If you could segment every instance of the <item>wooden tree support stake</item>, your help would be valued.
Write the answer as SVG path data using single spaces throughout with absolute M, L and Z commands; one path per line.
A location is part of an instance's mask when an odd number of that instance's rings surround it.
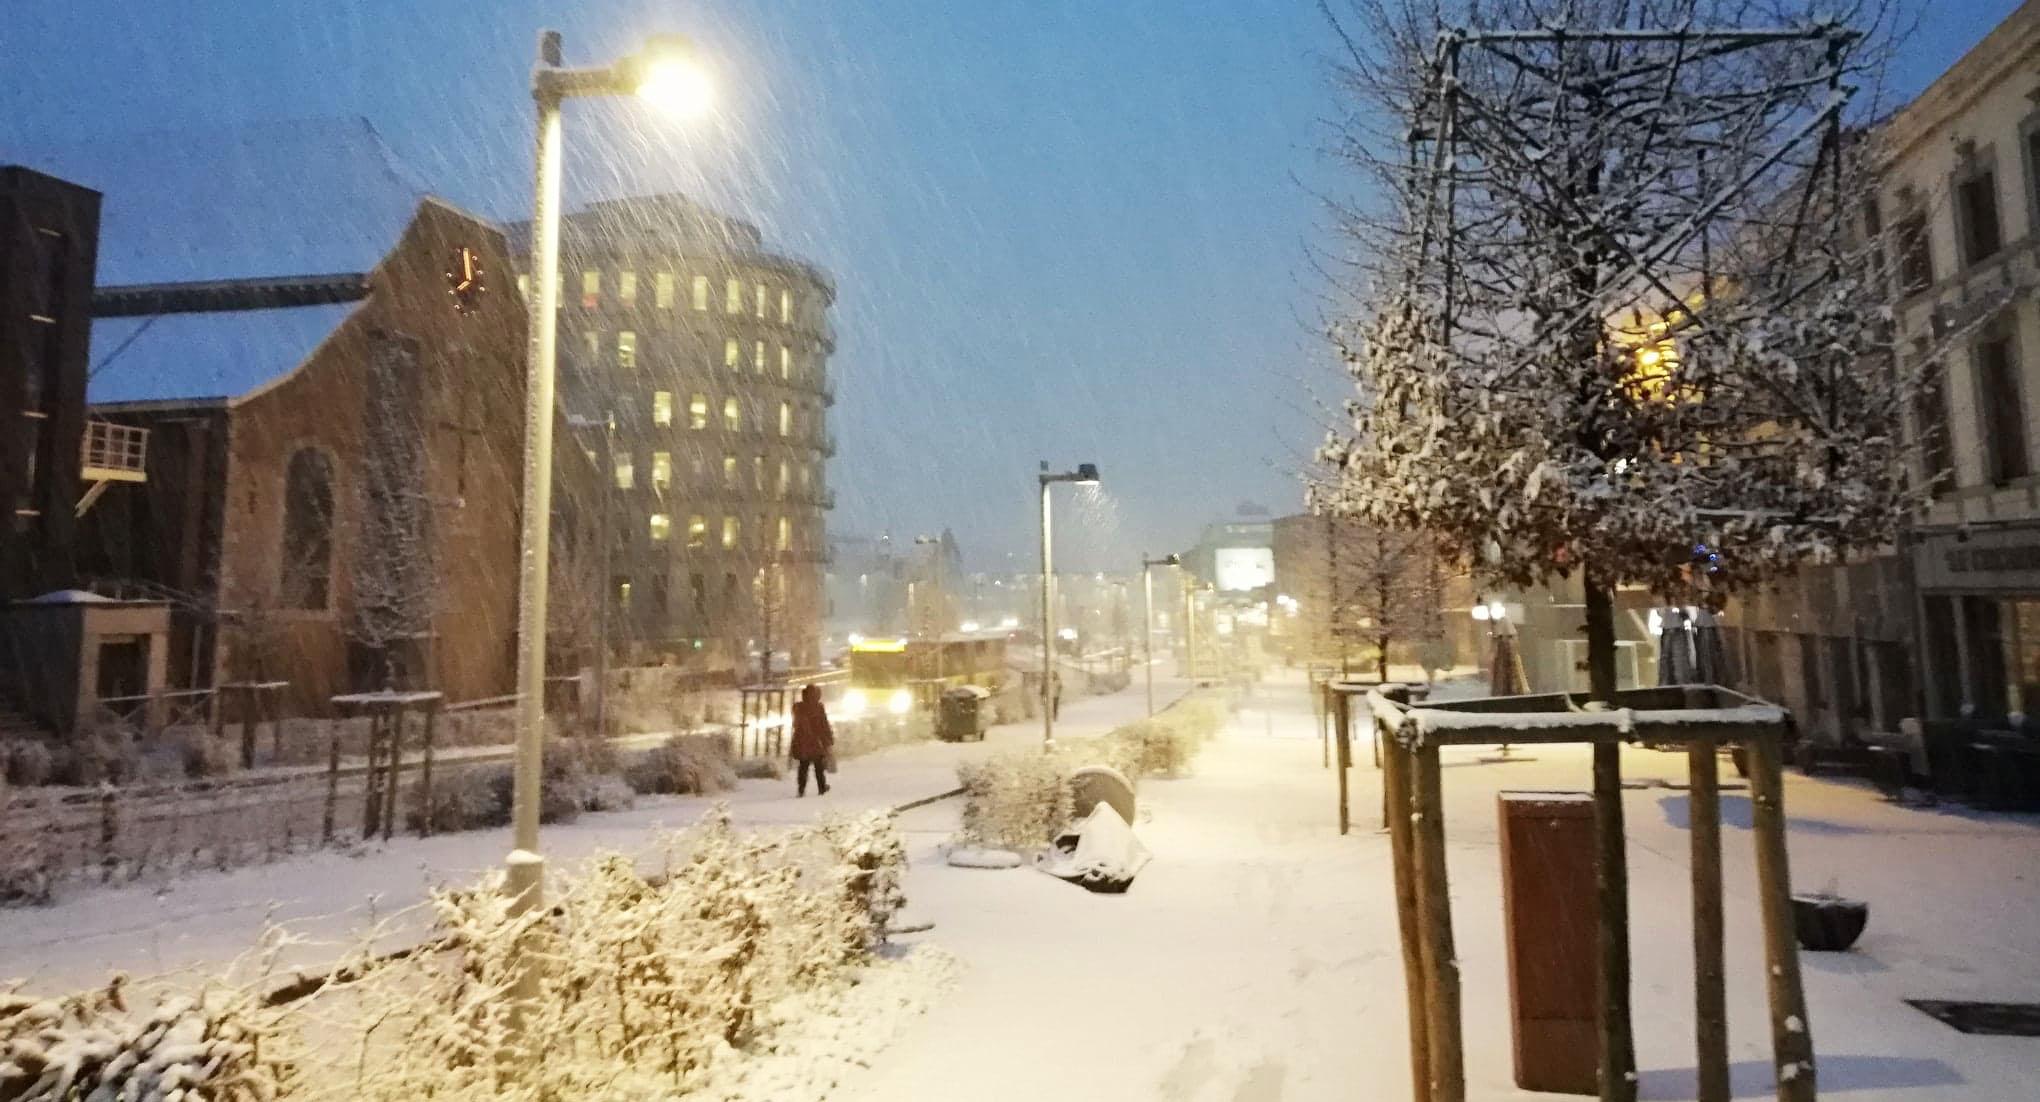
M 1410 754 L 1398 743 L 1392 742 L 1385 748 L 1384 773 L 1384 813 L 1389 834 L 1408 1008 L 1407 1014 L 1412 1074 L 1412 1102 L 1431 1102 L 1428 1023 L 1429 1017 L 1421 931 L 1419 924 L 1413 834 Z
M 1414 799 L 1413 822 L 1418 880 L 1418 902 L 1427 1003 L 1427 1037 L 1429 1044 L 1430 1102 L 1465 1102 L 1460 980 L 1452 930 L 1445 853 L 1439 752 L 1436 744 L 1427 742 L 1414 750 Z
M 1780 745 L 1773 732 L 1749 740 L 1747 747 L 1759 896 L 1767 973 L 1777 1095 L 1780 1102 L 1812 1102 L 1816 1095 L 1816 1074 L 1796 943 L 1786 842 Z
M 1724 971 L 1722 877 L 1718 788 L 1718 762 L 1716 742 L 1702 737 L 1689 744 L 1689 826 L 1695 983 L 1697 1102 L 1729 1102 L 1730 1094 Z

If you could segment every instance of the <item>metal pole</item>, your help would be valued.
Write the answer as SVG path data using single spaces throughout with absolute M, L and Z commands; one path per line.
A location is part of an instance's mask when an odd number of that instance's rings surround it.
M 1144 617 L 1143 624 L 1146 706 L 1147 715 L 1151 717 L 1154 713 L 1152 634 L 1152 586 L 1151 567 L 1144 562 L 1143 569 L 1144 603 Z
M 1043 747 L 1046 752 L 1054 747 L 1053 724 L 1054 705 L 1051 684 L 1054 673 L 1054 621 L 1051 591 L 1052 577 L 1051 514 L 1050 483 L 1044 476 L 1040 481 L 1040 515 L 1042 590 L 1042 665 L 1041 696 L 1043 723 Z
M 540 766 L 545 717 L 544 699 L 557 311 L 559 288 L 558 256 L 562 134 L 559 98 L 535 84 L 537 135 L 532 260 L 535 290 L 529 305 L 529 345 L 525 422 L 517 677 L 519 694 L 513 790 L 513 850 L 507 861 L 513 909 L 522 913 L 541 900 L 543 860 L 539 853 Z M 560 60 L 558 32 L 541 33 L 538 66 L 558 67 Z

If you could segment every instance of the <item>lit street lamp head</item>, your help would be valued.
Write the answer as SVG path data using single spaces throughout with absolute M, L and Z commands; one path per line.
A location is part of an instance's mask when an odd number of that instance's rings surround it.
M 713 85 L 706 70 L 695 57 L 691 45 L 683 36 L 661 35 L 648 39 L 645 49 L 627 63 L 635 76 L 633 91 L 636 95 L 668 115 L 683 118 L 693 118 L 703 114 L 713 102 Z

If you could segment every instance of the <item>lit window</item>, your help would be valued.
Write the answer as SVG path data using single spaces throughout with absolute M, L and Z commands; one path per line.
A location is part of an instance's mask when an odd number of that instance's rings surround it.
M 662 492 L 670 488 L 672 480 L 672 462 L 671 453 L 667 451 L 654 451 L 652 455 L 652 465 L 651 480 L 654 489 Z
M 620 369 L 634 369 L 637 365 L 637 346 L 635 331 L 620 330 L 617 335 L 617 363 Z
M 733 370 L 740 370 L 741 358 L 740 342 L 735 338 L 727 338 L 725 343 L 724 358 L 725 366 Z
M 706 428 L 709 420 L 709 409 L 707 395 L 700 393 L 695 393 L 690 397 L 689 412 L 689 427 L 694 430 L 701 430 Z
M 632 457 L 627 453 L 616 455 L 614 462 L 614 476 L 615 484 L 618 489 L 631 489 L 634 485 L 634 470 Z
M 723 460 L 723 480 L 725 488 L 733 490 L 737 488 L 737 459 L 733 456 L 726 455 Z
M 650 514 L 648 527 L 650 539 L 655 542 L 664 542 L 669 538 L 671 525 L 669 516 L 661 513 Z
M 675 295 L 675 278 L 673 272 L 658 272 L 655 278 L 655 308 L 662 309 L 668 309 L 672 307 Z
M 721 537 L 722 548 L 731 549 L 736 547 L 740 536 L 740 519 L 735 516 L 724 516 Z
M 783 498 L 787 493 L 789 485 L 789 477 L 790 471 L 788 462 L 782 459 L 778 465 L 778 473 L 776 487 L 777 496 Z
M 777 550 L 784 552 L 789 550 L 791 546 L 791 524 L 789 518 L 782 516 L 778 519 L 777 528 Z
M 743 312 L 744 300 L 744 288 L 741 280 L 734 278 L 729 278 L 726 283 L 726 313 L 733 314 L 739 314 Z
M 582 306 L 591 309 L 598 305 L 600 296 L 600 272 L 595 270 L 587 270 L 582 273 Z
M 634 304 L 636 300 L 637 288 L 636 272 L 627 270 L 619 272 L 618 283 L 618 298 L 621 303 L 627 305 Z
M 694 275 L 691 284 L 691 304 L 694 311 L 705 312 L 709 309 L 710 283 L 709 277 L 705 275 Z
M 755 289 L 755 315 L 761 319 L 767 316 L 767 291 L 764 284 L 758 283 Z
M 655 391 L 653 397 L 653 419 L 655 424 L 663 426 L 672 424 L 673 400 L 671 392 L 663 391 Z
M 764 374 L 766 366 L 765 341 L 759 340 L 754 342 L 753 366 L 756 374 Z
M 753 488 L 759 491 L 763 490 L 765 486 L 765 458 L 761 456 L 756 456 L 753 463 Z
M 517 286 L 520 296 L 528 302 L 530 295 L 530 278 L 528 274 L 519 274 L 517 278 Z
M 627 613 L 630 609 L 632 585 L 628 579 L 619 579 L 614 582 L 617 596 L 617 605 L 620 611 Z
M 782 344 L 779 348 L 779 370 L 782 380 L 791 379 L 791 352 L 789 347 Z
M 699 548 L 705 546 L 707 537 L 707 525 L 705 517 L 699 514 L 689 516 L 688 520 L 687 537 L 687 546 L 691 548 Z
M 780 322 L 789 323 L 791 319 L 792 299 L 790 290 L 782 289 L 780 293 Z
M 738 398 L 730 397 L 725 400 L 723 407 L 724 426 L 727 431 L 736 432 L 741 430 L 741 410 Z
M 779 404 L 778 417 L 778 431 L 780 436 L 785 437 L 791 435 L 792 423 L 792 407 L 790 402 L 782 400 Z

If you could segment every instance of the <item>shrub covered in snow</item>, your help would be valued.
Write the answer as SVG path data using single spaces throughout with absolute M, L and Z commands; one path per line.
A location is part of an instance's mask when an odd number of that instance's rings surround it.
M 635 791 L 647 794 L 708 794 L 730 790 L 735 786 L 736 776 L 726 744 L 719 737 L 700 735 L 677 735 L 645 753 L 625 768 L 624 777 Z
M 38 739 L 14 739 L 0 747 L 0 764 L 4 764 L 5 778 L 9 784 L 25 787 L 37 786 L 49 783 L 52 772 L 52 755 L 49 746 Z
M 200 998 L 178 997 L 131 1005 L 120 976 L 102 990 L 60 999 L 39 1000 L 0 993 L 0 1097 L 13 1102 L 55 1102 L 72 1099 L 269 1099 L 284 1094 L 294 1080 L 294 1067 L 262 1044 L 266 1024 L 252 1001 L 236 992 L 212 991 Z
M 1017 752 L 997 755 L 959 765 L 958 776 L 966 798 L 957 839 L 967 845 L 982 845 L 1027 850 L 1046 846 L 1069 818 L 1071 802 L 1068 780 L 1069 763 L 1064 757 L 1036 752 Z

